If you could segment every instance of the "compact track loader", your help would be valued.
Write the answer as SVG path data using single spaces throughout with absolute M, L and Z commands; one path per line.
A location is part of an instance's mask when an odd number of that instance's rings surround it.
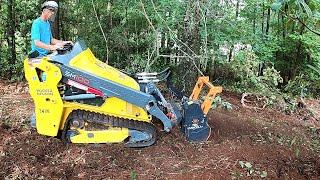
M 25 76 L 29 85 L 29 90 L 35 105 L 35 126 L 38 133 L 44 135 L 57 137 L 68 142 L 75 143 L 123 143 L 128 147 L 145 147 L 154 144 L 156 140 L 157 129 L 151 121 L 153 118 L 162 121 L 163 129 L 168 132 L 177 124 L 189 141 L 206 141 L 210 135 L 211 129 L 208 125 L 206 115 L 216 94 L 222 91 L 222 87 L 214 87 L 209 81 L 208 77 L 200 77 L 190 97 L 179 96 L 179 102 L 169 103 L 155 84 L 162 79 L 166 79 L 170 73 L 169 68 L 160 73 L 140 73 L 131 77 L 112 67 L 96 59 L 90 49 L 86 47 L 82 40 L 72 45 L 68 45 L 54 53 L 44 57 L 37 57 L 33 54 L 24 61 Z M 208 85 L 209 91 L 202 104 L 198 100 L 201 89 L 204 85 Z

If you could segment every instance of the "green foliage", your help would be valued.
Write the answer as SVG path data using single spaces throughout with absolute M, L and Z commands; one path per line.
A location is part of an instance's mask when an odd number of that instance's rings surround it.
M 257 37 L 256 40 L 253 45 L 253 49 L 255 53 L 259 58 L 262 62 L 266 62 L 266 63 L 270 62 L 274 63 L 275 59 L 274 58 L 275 54 L 280 50 L 281 50 L 281 46 L 277 37 L 270 37 L 266 39 L 264 39 Z
M 318 66 L 306 65 L 313 70 L 319 77 L 320 75 L 320 66 Z
M 262 178 L 266 178 L 268 174 L 267 173 L 266 171 L 260 171 L 257 169 L 255 169 L 251 163 L 246 161 L 239 161 L 239 163 L 240 167 L 246 170 L 247 172 L 247 176 L 256 176 Z
M 320 151 L 320 142 L 319 133 L 319 129 L 315 127 L 311 127 L 307 130 L 311 133 L 312 137 L 311 146 L 313 150 L 319 153 Z
M 132 170 L 130 174 L 130 179 L 133 180 L 137 180 L 137 175 L 136 171 Z
M 298 76 L 293 80 L 290 80 L 288 84 L 285 86 L 284 91 L 285 92 L 291 97 L 298 97 L 302 96 L 303 97 L 310 96 L 319 97 L 320 89 L 320 87 L 319 76 L 315 77 L 309 70 L 309 73 L 305 74 L 302 74 Z
M 279 91 L 277 88 L 280 82 L 282 84 L 282 79 L 278 71 L 272 66 L 266 67 L 263 71 L 263 75 L 259 77 L 258 71 L 259 73 L 259 66 L 261 62 L 258 58 L 259 57 L 250 51 L 242 51 L 238 53 L 238 54 L 232 62 L 227 64 L 227 66 L 233 75 L 233 81 L 229 84 L 236 90 L 242 92 L 255 92 L 259 94 L 267 95 L 268 96 L 272 96 L 278 93 Z
M 281 1 L 277 0 L 279 1 L 275 2 L 271 5 L 271 9 L 275 11 L 279 11 L 282 7 L 282 5 L 283 5 Z
M 289 81 L 285 88 L 285 91 L 293 96 L 318 96 L 320 91 L 320 51 L 319 53 L 320 47 L 320 37 L 315 35 L 311 33 L 307 33 L 303 35 L 298 37 L 301 41 L 303 46 L 306 50 L 306 52 L 308 55 L 308 59 L 312 61 L 314 63 L 310 64 L 308 62 L 303 63 L 300 68 L 301 69 L 301 73 L 293 79 Z
M 302 91 L 305 95 L 315 96 L 319 94 L 320 44 L 320 36 L 316 34 L 320 26 L 320 0 L 303 1 L 299 0 L 290 1 L 278 0 L 271 1 L 245 0 L 245 6 L 238 9 L 231 1 L 191 1 L 169 0 L 153 1 L 139 0 L 109 1 L 97 0 L 93 1 L 96 11 L 94 11 L 92 1 L 60 0 L 59 14 L 61 39 L 74 41 L 79 38 L 84 39 L 99 60 L 106 61 L 111 65 L 130 73 L 134 73 L 142 71 L 158 71 L 167 66 L 172 66 L 176 76 L 174 80 L 187 92 L 193 87 L 194 82 L 199 74 L 195 65 L 211 78 L 241 92 L 254 92 L 273 97 L 282 93 L 283 96 L 300 96 Z M 12 73 L 12 79 L 19 80 L 23 78 L 23 71 L 22 62 L 30 50 L 30 31 L 32 22 L 39 14 L 40 5 L 44 1 L 34 0 L 14 1 L 15 42 L 16 64 L 10 64 L 11 60 L 10 44 L 8 44 L 8 1 L 0 1 L 0 52 L 0 77 L 5 78 Z M 235 44 L 250 45 L 252 50 L 247 48 L 237 49 Z M 107 43 L 103 37 L 98 21 L 100 21 L 103 31 L 106 35 Z M 225 52 L 221 52 L 220 48 L 225 48 Z
M 215 109 L 216 108 L 219 106 L 220 106 L 225 109 L 228 110 L 232 110 L 233 108 L 232 104 L 226 101 L 222 100 L 221 96 L 216 96 L 212 104 L 211 108 Z
M 7 42 L 8 34 L 8 27 L 7 25 L 8 17 L 0 16 L 0 67 L 1 65 L 0 72 L 0 77 L 4 78 L 8 78 L 8 74 L 11 74 L 11 80 L 18 80 L 18 81 L 22 80 L 24 76 L 23 71 L 23 61 L 30 50 L 31 45 L 30 44 L 30 31 L 33 19 L 37 17 L 39 5 L 39 0 L 30 0 L 28 1 L 25 0 L 21 1 L 13 1 L 14 7 L 13 12 L 15 16 L 14 23 L 15 21 L 15 33 L 14 31 L 15 39 L 15 44 L 16 64 L 10 64 L 10 58 L 11 58 L 9 50 L 9 46 Z M 8 14 L 8 8 L 2 0 L 0 3 L 0 14 Z

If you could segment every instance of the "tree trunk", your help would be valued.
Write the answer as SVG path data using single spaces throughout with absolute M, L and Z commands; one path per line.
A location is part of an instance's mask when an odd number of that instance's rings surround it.
M 266 35 L 270 34 L 269 33 L 270 23 L 271 9 L 269 8 L 268 8 L 267 15 L 267 20 L 266 24 L 267 22 L 266 27 Z
M 186 9 L 184 20 L 184 40 L 190 48 L 193 51 L 197 54 L 199 53 L 200 49 L 200 31 L 199 29 L 201 21 L 200 8 L 198 4 L 199 3 L 201 3 L 197 0 L 189 0 L 188 6 Z
M 199 54 L 200 50 L 200 28 L 199 28 L 201 24 L 201 20 L 200 9 L 200 4 L 199 0 L 197 1 L 196 1 L 194 6 L 195 10 L 194 9 L 195 13 L 195 22 L 193 34 L 194 39 L 193 44 L 194 44 L 193 46 L 195 53 Z
M 9 78 L 11 78 L 15 71 L 14 66 L 16 62 L 16 57 L 15 38 L 15 14 L 14 9 L 15 11 L 14 4 L 14 0 L 8 0 L 8 7 L 7 32 L 7 41 L 9 49 L 10 58 L 9 61 L 10 67 L 9 74 Z
M 282 25 L 282 35 L 284 41 L 286 37 L 285 21 L 284 16 L 285 15 L 281 15 Z
M 4 36 L 5 34 L 6 33 L 2 34 L 1 32 L 0 37 L 0 51 L 2 51 L 3 41 L 3 37 L 6 37 Z M 4 18 L 0 17 L 0 29 L 4 28 L 2 29 L 4 29 L 5 25 L 4 27 L 3 19 Z M 2 61 L 2 57 L 3 53 L 0 53 L 0 61 Z M 2 7 L 2 3 L 1 2 L 3 1 L 0 1 L 0 10 Z M 0 72 L 1 74 L 1 69 Z
M 128 19 L 128 13 L 129 5 L 128 3 L 130 2 L 126 1 L 125 12 L 125 16 L 126 22 L 124 26 L 125 27 L 124 30 L 125 35 L 126 39 L 129 39 L 129 24 L 127 23 Z M 125 46 L 126 56 L 129 56 L 130 52 L 129 51 L 129 45 L 128 41 L 125 41 L 126 47 Z
M 113 0 L 109 0 L 108 3 L 108 9 L 107 7 L 108 11 L 109 19 L 108 17 L 109 21 L 109 28 L 107 29 L 111 30 L 113 28 L 113 24 L 112 20 L 113 22 L 113 17 L 112 10 Z
M 302 47 L 302 42 L 303 41 L 299 40 L 296 45 L 297 49 L 296 56 L 296 58 L 293 63 L 294 68 L 293 69 L 291 74 L 290 79 L 294 79 L 296 75 L 298 69 L 301 63 L 301 59 L 303 59 L 302 54 L 303 56 Z M 299 34 L 302 35 L 303 35 L 304 29 L 305 31 L 305 26 L 303 25 L 302 24 L 300 30 Z
M 232 62 L 231 61 L 233 57 L 232 58 L 233 55 L 234 45 L 232 44 L 229 51 L 228 62 Z
M 107 18 L 105 18 L 106 20 L 105 19 L 106 28 L 105 33 L 106 31 L 106 36 L 111 33 L 113 26 L 113 16 L 112 12 L 113 0 L 108 0 L 107 5 L 107 15 L 106 13 Z M 103 56 L 103 58 L 106 62 L 107 64 L 109 60 L 109 53 L 110 53 L 108 49 L 108 47 L 106 47 L 106 50 Z M 104 42 L 106 43 L 110 42 L 108 41 L 109 42 Z
M 183 41 L 186 42 L 187 45 L 190 45 L 191 44 L 191 40 L 192 36 L 191 38 L 190 33 L 191 15 L 189 14 L 191 14 L 189 9 L 192 7 L 191 4 L 193 2 L 188 1 L 190 2 L 187 5 L 186 10 L 184 16 L 184 25 L 183 29 L 184 27 L 183 37 Z
M 63 21 L 64 18 L 65 20 L 65 16 L 66 12 L 65 14 L 65 9 L 60 8 L 59 18 L 60 18 L 59 22 L 61 31 L 60 31 L 59 35 L 60 33 L 60 38 L 64 40 L 70 40 L 70 39 L 69 37 L 65 37 L 67 36 L 66 34 L 66 30 L 63 29 L 65 29 Z M 79 19 L 76 17 L 74 18 L 77 19 L 76 21 Z
M 262 36 L 264 32 L 264 20 L 265 16 L 264 3 L 262 5 L 262 12 L 263 10 L 262 14 L 262 18 L 261 31 Z
M 277 15 L 277 27 L 281 27 L 281 15 L 279 12 Z M 278 30 L 276 30 L 276 33 L 279 38 L 281 38 L 280 31 Z
M 257 9 L 255 6 L 254 13 L 253 26 L 253 33 L 256 34 L 256 19 Z
M 239 16 L 239 14 L 240 8 L 239 10 L 240 4 L 240 0 L 237 0 L 236 9 L 236 20 Z
M 55 21 L 54 21 L 52 29 L 53 29 L 53 37 L 57 39 L 60 39 L 60 30 L 59 26 L 60 22 L 60 10 L 58 10 L 56 14 Z M 59 0 L 55 0 L 57 3 L 59 6 Z

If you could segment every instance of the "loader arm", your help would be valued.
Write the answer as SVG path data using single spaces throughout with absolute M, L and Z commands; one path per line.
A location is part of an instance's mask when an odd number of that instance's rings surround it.
M 164 126 L 164 130 L 168 132 L 173 128 L 173 122 L 161 111 L 157 105 L 157 102 L 153 96 L 147 93 L 135 90 L 112 81 L 107 79 L 100 78 L 91 74 L 87 72 L 80 71 L 72 67 L 67 66 L 60 64 L 60 68 L 62 75 L 78 83 L 82 83 L 84 82 L 79 82 L 79 78 L 80 79 L 88 84 L 84 84 L 91 87 L 94 88 L 96 95 L 101 95 L 105 97 L 116 97 L 124 100 L 130 103 L 145 109 L 152 115 L 158 118 L 162 122 Z M 152 84 L 148 84 L 156 89 L 158 88 Z
M 218 86 L 213 86 L 211 82 L 209 81 L 209 77 L 207 76 L 201 76 L 203 77 L 199 77 L 197 82 L 190 97 L 190 99 L 197 101 L 202 90 L 204 85 L 208 86 L 209 90 L 207 94 L 204 99 L 203 103 L 201 104 L 201 108 L 204 114 L 206 115 L 209 111 L 216 95 L 217 94 L 222 92 L 222 87 Z

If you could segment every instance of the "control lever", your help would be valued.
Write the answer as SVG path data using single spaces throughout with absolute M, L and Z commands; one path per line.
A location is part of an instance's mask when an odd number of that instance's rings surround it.
M 59 55 L 63 55 L 64 54 L 71 51 L 73 47 L 73 44 L 71 43 L 67 43 L 62 47 L 64 48 L 58 48 L 57 51 Z

